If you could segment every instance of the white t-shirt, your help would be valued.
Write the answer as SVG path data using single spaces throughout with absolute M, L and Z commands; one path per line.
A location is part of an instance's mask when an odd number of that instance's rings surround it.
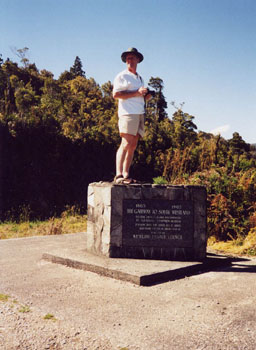
M 117 75 L 114 80 L 113 88 L 113 92 L 128 91 L 134 91 L 139 89 L 139 88 L 144 86 L 144 82 L 142 78 L 138 75 L 132 73 L 126 69 Z M 136 114 L 144 114 L 144 97 L 132 97 L 127 99 L 119 99 L 118 106 L 118 113 L 119 117 L 123 115 Z

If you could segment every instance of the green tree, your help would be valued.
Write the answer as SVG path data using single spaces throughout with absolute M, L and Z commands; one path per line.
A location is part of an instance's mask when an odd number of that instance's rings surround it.
M 20 114 L 23 119 L 24 116 L 26 112 L 29 116 L 31 110 L 37 103 L 38 99 L 35 92 L 32 87 L 30 83 L 29 83 L 25 85 L 21 82 L 19 82 L 17 87 L 15 90 L 15 103 Z
M 151 77 L 148 85 L 155 91 L 155 96 L 147 102 L 146 110 L 145 133 L 143 140 L 139 144 L 134 159 L 134 165 L 132 171 L 134 171 L 136 176 L 140 177 L 143 173 L 146 181 L 151 181 L 154 176 L 161 176 L 164 170 L 165 160 L 167 156 L 168 149 L 172 146 L 172 136 L 173 126 L 165 110 L 167 104 L 164 96 L 162 92 L 164 85 L 163 80 L 158 77 L 156 78 Z
M 41 90 L 40 105 L 39 104 L 40 110 L 40 116 L 42 125 L 47 125 L 50 130 L 54 129 L 58 133 L 61 128 L 61 124 L 64 118 L 65 113 L 64 112 L 64 107 L 65 91 L 63 87 L 53 78 L 53 74 L 45 70 L 43 70 L 41 75 L 44 84 Z
M 197 129 L 197 127 L 194 123 L 193 121 L 195 117 L 189 114 L 184 112 L 181 108 L 177 108 L 174 103 L 174 102 L 170 103 L 176 108 L 176 112 L 173 115 L 172 121 L 174 126 L 174 132 L 173 137 L 175 145 L 178 148 L 184 149 L 185 147 L 190 145 L 194 142 L 195 142 L 197 138 L 197 134 L 195 130 Z
M 236 154 L 240 154 L 244 152 L 248 152 L 250 149 L 250 145 L 245 142 L 239 134 L 238 132 L 234 132 L 233 135 L 232 139 L 228 140 L 230 146 L 233 153 Z
M 70 69 L 70 73 L 72 74 L 73 78 L 75 78 L 79 76 L 81 77 L 85 77 L 85 71 L 81 68 L 83 67 L 81 59 L 77 56 L 76 57 L 73 65 Z
M 60 83 L 63 83 L 67 81 L 69 81 L 73 79 L 74 79 L 74 75 L 69 71 L 66 70 L 62 73 L 61 73 L 58 79 L 59 84 Z
M 155 78 L 151 77 L 148 84 L 156 93 L 154 97 L 148 102 L 147 107 L 147 113 L 154 114 L 155 114 L 155 118 L 160 122 L 169 116 L 166 114 L 167 103 L 165 98 L 163 94 L 164 84 L 162 79 L 158 77 Z
M 1 78 L 0 83 L 1 87 L 0 106 L 0 111 L 3 115 L 5 117 L 9 114 L 16 111 L 15 99 L 14 94 L 14 89 L 11 85 L 11 81 L 10 79 L 12 75 L 13 75 L 17 76 L 19 81 L 20 70 L 17 64 L 18 63 L 14 63 L 8 59 L 2 64 L 0 72 L 2 80 Z
M 2 68 L 3 59 L 2 58 L 2 54 L 0 54 L 0 114 L 4 109 L 4 92 L 6 84 L 6 78 L 4 72 Z

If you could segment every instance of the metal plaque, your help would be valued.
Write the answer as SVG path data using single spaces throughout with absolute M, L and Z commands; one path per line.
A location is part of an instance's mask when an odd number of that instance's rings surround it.
M 191 201 L 152 199 L 147 200 L 133 199 L 123 199 L 123 217 L 122 222 L 123 246 L 140 246 L 163 247 L 193 247 L 194 225 L 194 217 L 193 202 Z

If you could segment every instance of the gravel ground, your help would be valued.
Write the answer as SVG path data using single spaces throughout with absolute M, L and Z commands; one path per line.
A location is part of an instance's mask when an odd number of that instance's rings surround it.
M 231 267 L 149 287 L 143 287 L 97 275 L 93 273 L 73 269 L 43 261 L 41 257 L 47 248 L 62 244 L 67 245 L 72 238 L 82 242 L 83 236 L 79 235 L 52 236 L 0 241 L 0 294 L 9 296 L 8 300 L 0 302 L 0 350 L 39 350 L 50 349 L 73 350 L 198 350 L 256 350 L 256 344 L 256 260 L 248 259 L 234 263 Z M 51 314 L 54 318 L 44 319 L 46 314 Z

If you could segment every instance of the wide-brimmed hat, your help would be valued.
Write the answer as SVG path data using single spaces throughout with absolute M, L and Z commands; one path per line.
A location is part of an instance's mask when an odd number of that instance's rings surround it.
M 144 59 L 143 55 L 139 52 L 138 51 L 136 48 L 130 47 L 132 48 L 130 48 L 126 51 L 122 53 L 121 58 L 123 62 L 126 62 L 126 58 L 127 54 L 131 54 L 131 53 L 136 55 L 139 59 L 139 63 Z

